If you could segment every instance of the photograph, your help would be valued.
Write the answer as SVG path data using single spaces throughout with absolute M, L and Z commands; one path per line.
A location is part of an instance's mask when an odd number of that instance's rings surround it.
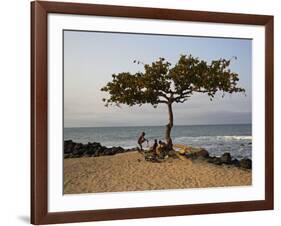
M 173 189 L 209 189 L 214 188 L 252 185 L 252 136 L 252 39 L 229 37 L 210 37 L 162 34 L 114 32 L 83 30 L 63 30 L 63 154 L 63 194 L 151 191 Z
M 30 82 L 30 104 L 23 105 L 30 107 L 30 140 L 30 157 L 28 161 L 30 170 L 30 204 L 30 222 L 35 225 L 130 219 L 169 217 L 174 222 L 176 216 L 201 215 L 238 212 L 274 210 L 274 30 L 275 16 L 272 12 L 249 10 L 239 4 L 228 9 L 219 4 L 203 9 L 207 5 L 198 3 L 198 7 L 180 4 L 175 8 L 173 4 L 120 4 L 69 2 L 33 1 L 30 5 L 30 35 Z

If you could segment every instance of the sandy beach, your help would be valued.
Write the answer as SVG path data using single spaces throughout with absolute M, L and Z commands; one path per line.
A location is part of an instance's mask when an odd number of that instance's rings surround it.
M 72 158 L 64 159 L 64 193 L 68 194 L 106 192 L 135 191 L 173 189 L 198 188 L 211 187 L 236 186 L 242 186 L 251 185 L 252 181 L 251 170 L 243 169 L 230 165 L 222 165 L 218 166 L 202 160 L 178 159 L 170 158 L 163 162 L 159 163 L 146 162 L 142 154 L 136 151 L 109 156 Z

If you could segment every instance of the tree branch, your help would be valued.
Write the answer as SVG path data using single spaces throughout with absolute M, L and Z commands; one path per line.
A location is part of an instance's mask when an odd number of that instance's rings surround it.
M 165 98 L 167 100 L 169 100 L 168 96 L 164 93 L 163 94 L 163 90 L 162 92 L 158 92 L 158 95 Z
M 158 103 L 163 103 L 168 104 L 168 101 L 160 100 L 159 99 Z

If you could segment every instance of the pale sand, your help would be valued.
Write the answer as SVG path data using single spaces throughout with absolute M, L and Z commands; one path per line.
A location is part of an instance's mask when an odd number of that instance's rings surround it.
M 198 188 L 211 187 L 234 186 L 240 186 L 251 185 L 251 170 L 247 170 L 225 165 L 219 166 L 208 163 L 204 161 L 197 160 L 193 161 L 187 159 L 183 160 L 170 158 L 164 162 L 160 163 L 154 163 L 146 161 L 140 153 L 136 152 L 129 152 L 112 156 L 92 157 L 87 157 L 68 159 L 64 159 L 64 194 L 70 194 L 81 193 L 104 192 L 136 191 L 170 189 Z

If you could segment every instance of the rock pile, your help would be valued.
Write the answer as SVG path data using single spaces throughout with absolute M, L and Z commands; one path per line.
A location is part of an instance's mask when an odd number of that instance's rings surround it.
M 195 159 L 199 159 L 207 161 L 208 163 L 212 163 L 218 165 L 226 164 L 227 165 L 232 165 L 243 168 L 248 169 L 252 169 L 252 160 L 247 158 L 245 158 L 240 160 L 236 159 L 233 159 L 230 153 L 226 152 L 219 157 L 214 156 L 210 156 L 207 150 L 203 149 L 198 149 L 200 150 L 193 152 L 188 152 L 183 154 L 188 158 Z
M 69 158 L 88 157 L 95 157 L 109 155 L 113 155 L 130 151 L 132 151 L 135 149 L 125 149 L 119 146 L 117 147 L 109 147 L 103 146 L 99 143 L 96 142 L 85 144 L 73 142 L 72 140 L 67 140 L 65 141 L 64 142 L 64 158 Z

